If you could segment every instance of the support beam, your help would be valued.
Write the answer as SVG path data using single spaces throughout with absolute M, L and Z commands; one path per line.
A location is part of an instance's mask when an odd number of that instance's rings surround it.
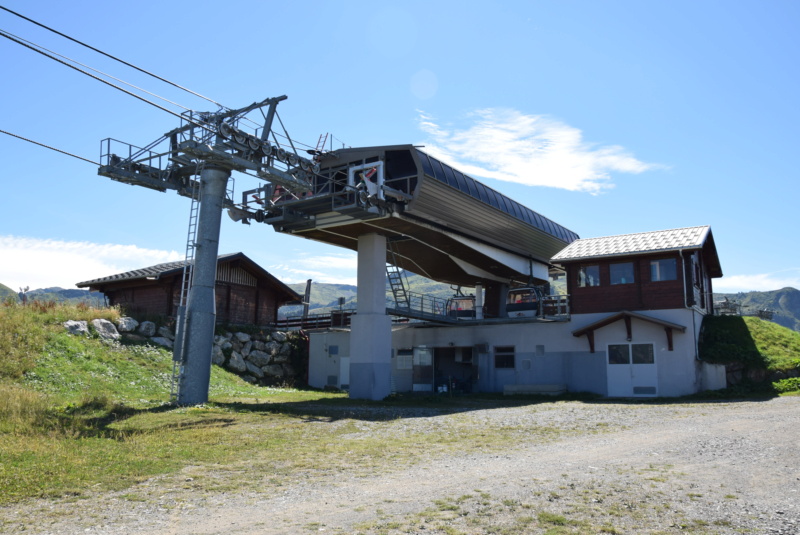
M 350 397 L 356 399 L 381 400 L 391 394 L 391 318 L 386 315 L 386 237 L 378 234 L 368 234 L 358 237 L 357 299 L 357 314 L 351 319 L 350 364 Z
M 210 382 L 211 358 L 216 315 L 215 308 L 215 286 L 222 208 L 230 171 L 208 166 L 201 171 L 201 200 L 198 217 L 196 248 L 192 284 L 188 297 L 186 309 L 185 340 L 184 356 L 178 396 L 178 405 L 195 405 L 207 402 Z

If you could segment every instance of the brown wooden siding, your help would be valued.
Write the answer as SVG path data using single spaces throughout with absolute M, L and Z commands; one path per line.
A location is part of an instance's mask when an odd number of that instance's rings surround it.
M 215 289 L 216 321 L 220 323 L 265 325 L 274 323 L 277 319 L 277 311 L 286 299 L 285 294 L 277 290 L 271 280 L 257 277 L 240 266 L 227 264 L 221 264 L 218 268 Z M 164 277 L 156 281 L 144 281 L 140 279 L 106 284 L 95 288 L 108 296 L 110 305 L 119 305 L 129 314 L 137 318 L 157 316 L 175 317 L 180 300 L 180 291 L 182 275 Z
M 606 259 L 576 263 L 566 265 L 568 280 L 568 292 L 571 297 L 571 310 L 573 314 L 645 310 L 684 308 L 684 285 L 681 261 L 678 255 L 649 256 Z M 650 281 L 650 260 L 674 257 L 677 261 L 677 275 L 675 280 L 663 281 Z M 627 284 L 610 285 L 610 265 L 623 262 L 633 262 L 635 282 Z M 600 286 L 578 287 L 578 272 L 581 265 L 599 265 Z

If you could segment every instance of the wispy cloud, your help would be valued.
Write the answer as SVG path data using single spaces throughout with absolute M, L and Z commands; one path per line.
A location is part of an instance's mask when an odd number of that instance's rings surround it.
M 778 290 L 787 287 L 792 287 L 796 289 L 800 289 L 800 268 L 791 268 L 793 269 L 782 270 L 778 272 L 758 274 L 724 276 L 723 278 L 714 281 L 713 286 L 715 292 L 726 293 L 731 293 L 753 291 L 769 291 Z
M 321 283 L 350 284 L 356 286 L 357 256 L 354 252 L 319 256 L 313 256 L 301 254 L 291 259 L 291 263 L 276 264 L 269 266 L 268 271 L 286 283 L 293 283 L 304 282 L 308 279 Z
M 74 288 L 76 283 L 151 265 L 183 259 L 183 255 L 177 252 L 142 248 L 135 245 L 104 244 L 76 241 L 64 241 L 6 235 L 0 237 L 0 282 L 15 290 L 27 286 L 33 289 L 57 286 L 65 288 Z
M 527 115 L 512 109 L 489 109 L 476 110 L 467 116 L 470 125 L 464 128 L 442 126 L 432 117 L 420 111 L 419 128 L 431 137 L 425 142 L 426 152 L 447 162 L 471 176 L 489 178 L 534 186 L 546 186 L 595 194 L 613 186 L 611 179 L 613 172 L 631 173 L 636 174 L 663 166 L 640 161 L 623 147 L 616 145 L 601 146 L 585 141 L 581 130 L 555 119 L 539 115 Z

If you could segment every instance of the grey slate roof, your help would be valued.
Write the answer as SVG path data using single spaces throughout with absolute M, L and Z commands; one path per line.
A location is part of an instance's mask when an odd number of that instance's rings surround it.
M 710 233 L 710 226 L 699 226 L 676 229 L 606 237 L 579 239 L 573 242 L 554 256 L 551 261 L 555 263 L 569 261 L 637 254 L 646 254 L 673 251 L 684 249 L 701 249 Z

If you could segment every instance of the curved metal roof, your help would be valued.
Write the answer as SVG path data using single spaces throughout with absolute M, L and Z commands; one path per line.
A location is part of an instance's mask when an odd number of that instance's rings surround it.
M 273 198 L 274 204 L 266 215 L 265 222 L 273 225 L 276 230 L 355 250 L 359 236 L 370 233 L 384 234 L 393 245 L 394 255 L 389 260 L 400 267 L 434 280 L 464 285 L 490 281 L 527 281 L 534 271 L 545 282 L 547 278 L 546 268 L 552 256 L 578 237 L 575 233 L 431 156 L 411 145 L 388 146 L 342 149 L 323 155 L 320 161 L 320 172 L 314 176 L 311 192 L 300 195 L 285 194 Z
M 416 148 L 416 152 L 426 175 L 446 184 L 484 203 L 500 210 L 520 220 L 560 239 L 568 243 L 580 238 L 576 233 L 558 224 L 514 200 L 485 185 L 471 177 L 444 163 Z

